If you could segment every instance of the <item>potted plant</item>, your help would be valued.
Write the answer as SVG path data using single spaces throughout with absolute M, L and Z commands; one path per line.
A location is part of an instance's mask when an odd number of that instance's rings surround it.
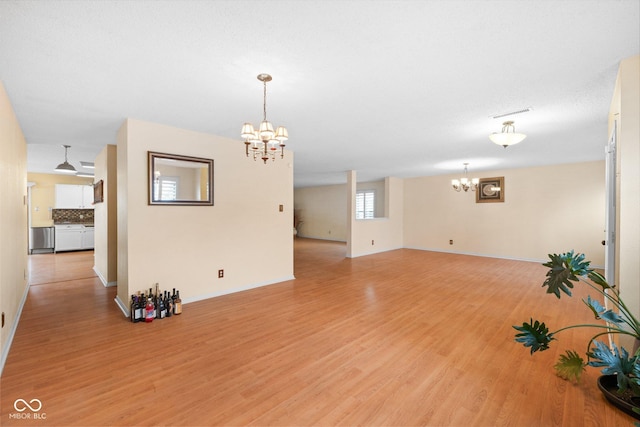
M 631 354 L 623 347 L 618 348 L 613 342 L 610 347 L 601 340 L 609 334 L 629 335 L 640 342 L 640 324 L 620 297 L 618 289 L 608 283 L 602 275 L 590 268 L 590 261 L 585 260 L 585 254 L 576 253 L 572 251 L 560 254 L 549 254 L 550 261 L 542 264 L 549 269 L 542 287 L 547 287 L 546 292 L 554 294 L 559 300 L 562 292 L 570 297 L 574 283 L 583 283 L 598 294 L 604 305 L 589 295 L 584 302 L 594 315 L 596 322 L 566 326 L 551 332 L 544 322 L 531 319 L 520 326 L 513 326 L 518 332 L 515 336 L 516 341 L 530 348 L 530 353 L 547 350 L 558 333 L 572 328 L 594 328 L 594 334 L 588 341 L 585 352 L 586 360 L 575 350 L 567 350 L 554 366 L 557 374 L 564 379 L 579 381 L 582 373 L 588 366 L 602 368 L 603 375 L 598 380 L 598 385 L 608 400 L 631 415 L 640 419 L 640 350 L 636 350 Z

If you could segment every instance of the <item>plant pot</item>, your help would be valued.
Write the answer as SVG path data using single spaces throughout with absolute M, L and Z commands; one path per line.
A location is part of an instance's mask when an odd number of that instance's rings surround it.
M 603 375 L 598 378 L 597 382 L 599 388 L 609 402 L 626 413 L 637 419 L 640 419 L 640 414 L 633 411 L 633 407 L 640 407 L 640 397 L 632 397 L 630 402 L 622 398 L 618 393 L 617 379 L 616 375 Z

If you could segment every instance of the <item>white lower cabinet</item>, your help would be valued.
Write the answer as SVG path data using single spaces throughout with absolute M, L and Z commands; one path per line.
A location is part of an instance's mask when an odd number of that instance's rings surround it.
M 94 243 L 94 227 L 85 227 L 84 233 L 83 235 L 82 248 L 85 249 L 94 249 L 95 244 Z
M 94 249 L 94 227 L 86 227 L 81 224 L 65 224 L 63 225 L 55 225 L 55 251 L 69 251 L 89 249 Z

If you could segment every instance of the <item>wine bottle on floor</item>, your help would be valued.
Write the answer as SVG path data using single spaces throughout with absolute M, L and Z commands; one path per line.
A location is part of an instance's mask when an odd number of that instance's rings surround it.
M 135 295 L 131 295 L 130 312 L 130 321 L 132 322 L 136 322 L 136 313 L 138 306 L 137 299 Z
M 158 319 L 162 319 L 167 316 L 166 315 L 166 309 L 163 298 L 163 297 L 158 290 L 156 300 L 156 318 Z
M 134 316 L 134 322 L 140 322 L 144 320 L 144 312 L 145 308 L 144 307 L 143 296 L 141 296 L 139 290 L 136 296 L 136 308 Z
M 166 317 L 171 317 L 173 314 L 173 301 L 171 297 L 170 292 L 166 291 L 165 292 L 165 297 L 164 295 L 166 313 Z
M 151 293 L 147 299 L 146 305 L 145 308 L 146 312 L 145 317 L 145 322 L 147 323 L 152 322 L 155 316 L 155 309 L 153 301 L 153 297 Z
M 176 298 L 174 304 L 174 314 L 177 315 L 181 314 L 182 312 L 182 302 L 180 296 L 179 291 L 177 291 Z
M 141 313 L 140 320 L 140 321 L 144 321 L 146 318 L 146 303 L 147 303 L 145 294 L 143 291 L 139 299 L 140 315 Z

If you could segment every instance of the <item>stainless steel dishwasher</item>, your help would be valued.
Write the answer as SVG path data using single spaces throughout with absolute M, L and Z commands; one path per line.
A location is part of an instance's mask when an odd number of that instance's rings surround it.
M 36 251 L 47 251 L 54 252 L 55 248 L 55 228 L 52 226 L 48 227 L 31 227 L 30 252 L 32 254 Z

